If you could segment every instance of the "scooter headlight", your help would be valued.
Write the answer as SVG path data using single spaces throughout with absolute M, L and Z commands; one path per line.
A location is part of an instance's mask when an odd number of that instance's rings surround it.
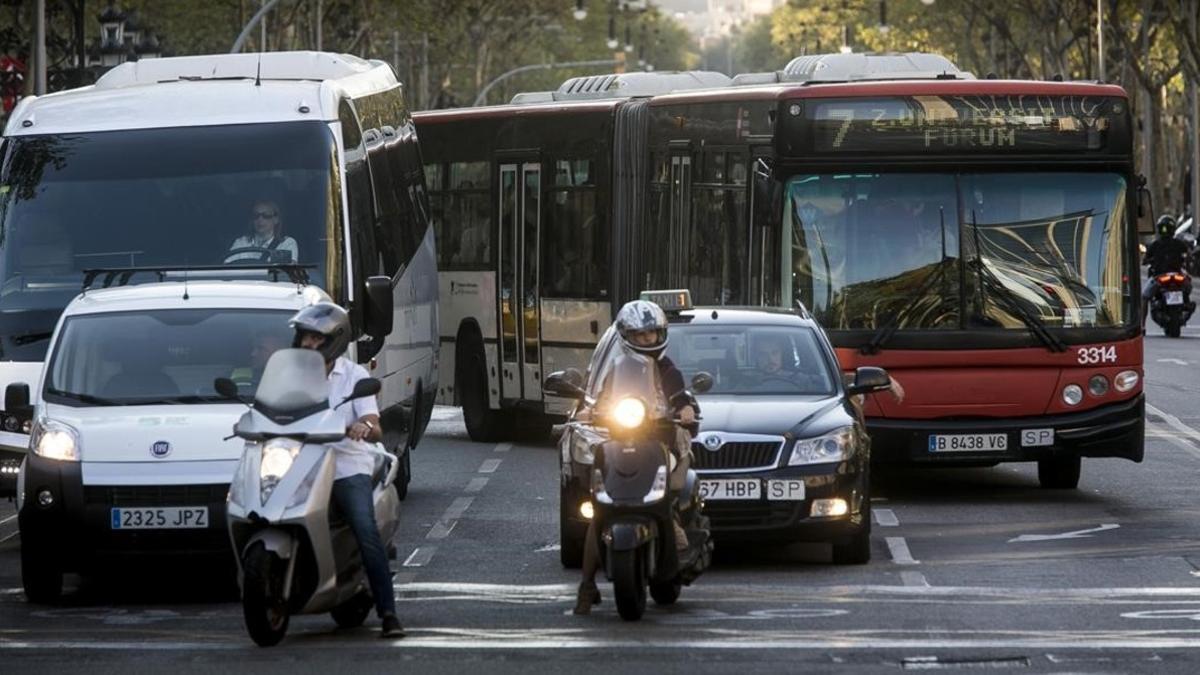
M 633 398 L 624 398 L 617 402 L 612 411 L 612 419 L 620 426 L 629 429 L 638 428 L 643 422 L 646 415 L 646 406 L 641 400 Z
M 291 467 L 302 446 L 300 442 L 292 439 L 282 438 L 268 440 L 263 446 L 260 464 L 260 486 L 262 502 L 265 503 L 275 488 Z

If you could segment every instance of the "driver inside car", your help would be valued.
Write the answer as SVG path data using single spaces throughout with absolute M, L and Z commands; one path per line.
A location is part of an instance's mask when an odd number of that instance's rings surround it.
M 282 233 L 283 227 L 282 212 L 277 202 L 271 200 L 263 199 L 255 202 L 251 211 L 250 231 L 234 240 L 225 259 L 224 263 L 244 263 L 259 262 L 283 264 L 299 262 L 298 247 L 295 239 Z

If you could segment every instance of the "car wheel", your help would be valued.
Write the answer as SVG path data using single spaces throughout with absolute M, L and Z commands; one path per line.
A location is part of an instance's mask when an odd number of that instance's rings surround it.
M 1041 487 L 1047 489 L 1076 489 L 1080 478 L 1081 470 L 1081 459 L 1077 457 L 1060 458 L 1038 460 L 1038 477 Z
M 863 496 L 863 504 L 861 508 L 862 522 L 859 532 L 843 540 L 833 542 L 832 555 L 832 563 L 839 565 L 859 565 L 869 563 L 871 556 L 870 538 L 872 517 L 869 494 Z
M 582 537 L 576 532 L 577 528 L 572 526 L 566 505 L 569 500 L 567 493 L 560 492 L 560 558 L 562 566 L 569 569 L 579 569 L 582 565 L 586 532 Z

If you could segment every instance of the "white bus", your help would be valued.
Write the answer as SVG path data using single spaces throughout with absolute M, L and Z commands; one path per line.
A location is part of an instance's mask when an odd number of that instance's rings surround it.
M 382 406 L 387 446 L 398 452 L 415 446 L 429 418 L 438 381 L 438 295 L 435 241 L 416 133 L 398 83 L 388 64 L 313 51 L 162 58 L 124 64 L 108 72 L 93 86 L 22 100 L 11 116 L 0 144 L 0 387 L 23 381 L 37 389 L 47 343 L 64 306 L 80 291 L 86 269 L 131 269 L 129 283 L 159 280 L 137 268 L 230 266 L 230 270 L 195 272 L 211 278 L 263 275 L 248 268 L 270 264 L 310 265 L 309 279 L 350 310 L 358 337 L 351 354 L 383 382 Z M 29 419 L 0 411 L 0 490 L 13 490 L 17 467 L 28 444 Z M 382 310 L 389 301 L 395 311 L 389 326 Z

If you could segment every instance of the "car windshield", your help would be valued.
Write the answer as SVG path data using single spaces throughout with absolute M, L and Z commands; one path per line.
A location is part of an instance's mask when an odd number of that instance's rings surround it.
M 84 269 L 143 266 L 253 265 L 268 262 L 315 264 L 310 280 L 321 286 L 339 210 L 333 177 L 334 141 L 328 127 L 318 121 L 97 132 L 8 138 L 0 165 L 0 360 L 40 360 L 59 313 L 80 290 Z M 158 281 L 153 274 L 136 274 L 128 282 Z
M 803 302 L 827 329 L 963 329 L 984 327 L 1026 330 L 1033 324 L 1054 328 L 1122 326 L 1133 320 L 1128 261 L 1123 253 L 1126 237 L 1126 181 L 1114 173 L 1037 173 L 921 174 L 801 174 L 788 181 L 785 210 L 784 295 Z
M 283 311 L 203 309 L 169 310 L 109 313 L 70 317 L 63 323 L 62 336 L 55 348 L 43 394 L 46 401 L 74 406 L 136 405 L 227 402 L 215 395 L 213 380 L 220 377 L 233 379 L 243 394 L 253 395 L 270 354 L 291 344 L 291 331 L 286 320 L 292 313 Z
M 834 375 L 812 329 L 804 327 L 753 326 L 748 325 L 671 326 L 667 353 L 688 383 L 698 372 L 708 372 L 715 382 L 708 394 L 756 394 L 829 396 L 835 392 Z

